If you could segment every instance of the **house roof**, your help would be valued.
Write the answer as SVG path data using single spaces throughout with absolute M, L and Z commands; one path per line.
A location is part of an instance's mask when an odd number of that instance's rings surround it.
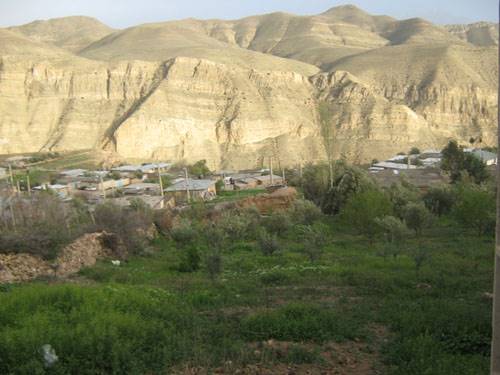
M 390 162 L 380 162 L 375 164 L 372 166 L 387 169 L 395 169 L 399 170 L 414 169 L 418 169 L 418 167 L 414 165 L 412 165 L 408 166 L 407 164 L 403 164 Z
M 254 178 L 258 180 L 259 181 L 263 182 L 267 182 L 271 180 L 271 175 L 266 175 L 264 176 L 255 176 Z M 282 180 L 282 176 L 273 175 L 273 180 Z
M 195 191 L 206 190 L 214 185 L 215 185 L 216 181 L 212 180 L 204 180 L 188 179 L 188 183 L 186 188 L 186 181 L 184 180 L 178 182 L 167 188 L 165 191 L 169 192 L 178 191 L 184 191 L 187 189 Z
M 65 170 L 59 173 L 61 174 L 61 175 L 69 177 L 77 177 L 82 176 L 88 171 L 84 169 L 73 169 L 71 170 Z
M 126 190 L 130 190 L 134 189 L 138 190 L 143 189 L 159 189 L 159 184 L 153 183 L 134 183 L 136 184 L 131 184 L 123 188 Z
M 475 150 L 471 153 L 480 159 L 484 161 L 495 160 L 497 159 L 497 155 L 491 152 L 482 150 Z

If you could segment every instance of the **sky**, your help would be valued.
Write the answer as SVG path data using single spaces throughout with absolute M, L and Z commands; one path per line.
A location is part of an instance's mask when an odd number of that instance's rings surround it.
M 0 27 L 24 24 L 34 20 L 61 17 L 72 15 L 84 15 L 94 17 L 115 28 L 123 28 L 143 23 L 189 18 L 205 19 L 209 18 L 236 19 L 252 15 L 281 11 L 304 15 L 317 14 L 337 5 L 353 4 L 373 14 L 389 15 L 399 19 L 422 17 L 438 24 L 469 23 L 482 20 L 487 21 L 498 22 L 498 0 L 492 0 L 318 0 L 0 0 Z

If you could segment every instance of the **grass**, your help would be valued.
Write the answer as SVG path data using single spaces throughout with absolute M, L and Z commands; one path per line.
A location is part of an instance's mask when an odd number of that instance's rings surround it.
M 223 271 L 215 281 L 211 280 L 204 265 L 196 272 L 178 272 L 184 249 L 171 240 L 160 238 L 153 245 L 157 251 L 146 257 L 134 257 L 118 268 L 107 261 L 82 271 L 74 284 L 49 284 L 42 282 L 6 287 L 0 290 L 0 374 L 89 373 L 165 373 L 191 366 L 214 370 L 230 362 L 235 366 L 242 367 L 267 361 L 264 356 L 255 354 L 255 343 L 270 341 L 292 343 L 285 354 L 272 356 L 269 362 L 327 367 L 323 353 L 332 351 L 329 344 L 350 345 L 366 344 L 366 353 L 375 353 L 382 373 L 391 375 L 450 374 L 488 374 L 491 300 L 483 294 L 492 290 L 493 238 L 479 238 L 464 232 L 446 220 L 441 220 L 424 234 L 424 243 L 430 255 L 418 273 L 409 251 L 403 251 L 397 258 L 377 256 L 381 243 L 377 240 L 372 244 L 338 221 L 326 217 L 326 244 L 320 258 L 312 263 L 303 250 L 304 244 L 293 228 L 280 238 L 282 250 L 270 256 L 263 255 L 252 241 L 231 243 L 223 252 Z M 60 359 L 57 365 L 49 370 L 45 368 L 39 350 L 44 343 L 52 345 Z M 420 240 L 410 237 L 407 247 L 416 246 Z

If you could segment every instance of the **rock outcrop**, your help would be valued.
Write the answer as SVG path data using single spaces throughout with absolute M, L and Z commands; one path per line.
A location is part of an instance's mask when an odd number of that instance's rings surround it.
M 85 234 L 64 248 L 53 262 L 46 261 L 36 256 L 28 254 L 0 254 L 0 284 L 5 283 L 12 283 L 29 281 L 41 277 L 66 277 L 79 272 L 82 268 L 95 265 L 98 259 L 113 257 L 122 259 L 126 254 L 123 250 L 110 247 L 120 247 L 120 244 L 116 242 L 114 235 L 104 232 L 100 233 Z
M 494 145 L 496 138 L 496 96 L 498 76 L 497 41 L 487 39 L 495 25 L 484 24 L 443 28 L 420 19 L 399 21 L 383 16 L 372 16 L 352 6 L 333 9 L 317 16 L 303 17 L 279 13 L 233 21 L 206 21 L 190 20 L 142 25 L 114 32 L 96 21 L 78 17 L 78 32 L 64 33 L 73 19 L 56 20 L 0 30 L 0 153 L 19 153 L 44 151 L 105 150 L 110 160 L 143 161 L 153 159 L 193 162 L 205 158 L 210 168 L 245 169 L 262 165 L 264 159 L 273 156 L 279 165 L 291 166 L 299 163 L 325 160 L 330 152 L 354 162 L 368 162 L 375 158 L 381 159 L 413 146 L 439 148 L 452 138 L 465 142 L 472 137 L 482 137 L 484 146 Z M 325 102 L 332 112 L 326 129 L 320 109 Z

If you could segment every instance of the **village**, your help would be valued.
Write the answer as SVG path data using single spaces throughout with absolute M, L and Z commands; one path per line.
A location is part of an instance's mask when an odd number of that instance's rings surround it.
M 138 199 L 152 209 L 174 208 L 198 201 L 213 201 L 223 192 L 229 194 L 241 191 L 251 191 L 255 193 L 270 192 L 287 186 L 287 174 L 302 176 L 302 166 L 290 169 L 282 169 L 275 173 L 270 159 L 268 168 L 240 171 L 232 171 L 226 170 L 210 172 L 202 160 L 198 162 L 205 170 L 192 172 L 188 166 L 177 165 L 171 162 L 157 162 L 138 164 L 124 164 L 105 170 L 79 168 L 54 170 L 33 179 L 32 174 L 40 175 L 37 165 L 38 157 L 28 156 L 14 156 L 6 159 L 0 164 L 0 192 L 1 190 L 0 206 L 5 208 L 12 197 L 29 196 L 43 192 L 51 192 L 67 203 L 76 198 L 83 200 L 91 207 L 107 201 L 122 207 L 127 207 Z M 443 156 L 440 150 L 421 150 L 414 148 L 409 152 L 396 155 L 384 161 L 375 160 L 366 168 L 373 178 L 382 186 L 390 186 L 403 178 L 424 191 L 434 185 L 449 183 L 449 177 L 439 169 Z M 464 152 L 472 154 L 484 162 L 493 173 L 497 162 L 497 154 L 478 148 L 464 148 Z
M 107 202 L 123 207 L 128 207 L 133 202 L 140 200 L 146 205 L 155 210 L 181 206 L 194 202 L 215 200 L 220 192 L 237 192 L 242 190 L 251 191 L 255 193 L 270 192 L 286 186 L 284 171 L 282 177 L 274 174 L 271 169 L 264 169 L 234 172 L 230 171 L 210 172 L 207 167 L 205 171 L 196 173 L 190 172 L 188 167 L 180 167 L 168 162 L 120 165 L 109 170 L 93 170 L 78 168 L 46 172 L 40 177 L 37 169 L 30 166 L 31 157 L 17 156 L 6 159 L 0 169 L 0 185 L 3 198 L 0 198 L 0 206 L 4 208 L 8 206 L 8 201 L 14 197 L 27 197 L 44 192 L 50 192 L 66 203 L 79 198 L 92 207 Z M 204 160 L 197 163 L 204 166 Z

